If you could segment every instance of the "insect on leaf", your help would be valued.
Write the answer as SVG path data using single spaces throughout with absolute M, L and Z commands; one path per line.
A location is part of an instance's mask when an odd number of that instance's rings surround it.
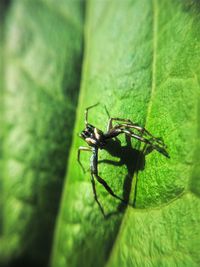
M 74 133 L 74 139 L 70 155 L 68 172 L 58 219 L 51 262 L 53 267 L 78 266 L 114 266 L 199 266 L 200 261 L 199 254 L 200 246 L 198 241 L 200 216 L 199 160 L 199 112 L 200 98 L 199 93 L 200 65 L 200 22 L 198 1 L 159 1 L 136 0 L 128 1 L 108 1 L 87 1 L 85 47 L 82 84 Z M 77 135 L 84 127 L 84 108 L 98 102 L 102 104 L 89 112 L 89 122 L 105 131 L 108 118 L 103 106 L 105 104 L 111 116 L 131 119 L 145 127 L 156 136 L 163 138 L 168 147 L 169 159 L 155 150 L 145 156 L 140 151 L 144 148 L 139 142 L 132 140 L 132 150 L 126 143 L 125 138 L 120 137 L 121 145 L 117 142 L 107 151 L 100 151 L 99 173 L 111 187 L 116 194 L 127 199 L 130 204 L 126 206 L 110 196 L 100 184 L 96 183 L 99 200 L 109 216 L 106 220 L 102 215 L 93 197 L 89 171 L 84 174 L 76 160 L 77 148 L 84 143 Z M 89 169 L 90 152 L 84 152 L 81 159 L 84 166 Z

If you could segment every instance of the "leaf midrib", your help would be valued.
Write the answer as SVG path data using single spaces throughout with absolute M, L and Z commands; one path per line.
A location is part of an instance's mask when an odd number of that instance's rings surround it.
M 146 117 L 145 121 L 144 126 L 145 127 L 150 116 L 150 115 L 152 108 L 153 98 L 155 94 L 156 84 L 156 63 L 157 59 L 156 55 L 157 51 L 157 44 L 158 20 L 158 11 L 157 0 L 152 0 L 152 8 L 153 12 L 152 19 L 153 17 L 152 30 L 153 34 L 152 35 L 152 40 L 153 44 L 152 47 L 153 47 L 152 52 L 152 80 L 150 94 L 149 101 L 147 109 Z M 112 257 L 113 251 L 115 251 L 116 244 L 117 244 L 123 230 L 124 222 L 126 221 L 126 217 L 128 217 L 129 211 L 134 209 L 134 207 L 130 206 L 128 206 L 126 210 L 121 223 L 115 239 L 115 243 L 114 243 L 110 252 L 108 258 L 106 265 L 107 267 L 109 262 Z M 134 185 L 132 187 L 134 191 L 130 194 L 135 197 L 135 192 L 137 184 L 138 174 L 139 171 L 136 171 L 133 176 L 132 182 L 133 180 Z M 140 156 L 136 162 L 136 166 L 138 166 L 140 162 Z M 139 142 L 138 149 L 140 149 L 141 145 Z

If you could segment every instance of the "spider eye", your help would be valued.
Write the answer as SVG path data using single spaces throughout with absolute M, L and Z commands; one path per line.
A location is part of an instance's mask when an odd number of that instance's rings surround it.
M 82 131 L 81 136 L 84 138 L 86 138 L 90 136 L 90 133 L 87 131 Z
M 93 126 L 89 124 L 88 124 L 86 128 L 86 132 L 87 131 L 91 133 L 94 131 L 94 126 Z

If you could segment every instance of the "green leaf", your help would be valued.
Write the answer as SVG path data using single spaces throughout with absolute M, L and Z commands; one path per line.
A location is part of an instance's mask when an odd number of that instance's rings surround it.
M 3 41 L 4 35 L 3 37 L 4 19 L 4 12 L 6 9 L 6 4 L 0 1 L 0 81 L 1 79 L 0 86 L 0 128 L 1 126 L 0 133 L 0 234 L 2 230 L 2 210 L 3 206 L 2 187 L 3 181 L 2 172 L 2 168 L 3 144 L 3 121 L 3 79 Z
M 199 266 L 200 261 L 199 254 L 200 247 L 199 240 L 200 207 L 199 194 L 199 124 L 200 96 L 199 90 L 200 68 L 200 28 L 199 5 L 197 1 L 147 0 L 121 1 L 88 1 L 87 6 L 85 47 L 82 87 L 80 96 L 73 143 L 70 154 L 68 172 L 56 229 L 52 259 L 52 267 L 77 266 L 165 266 Z M 128 118 L 146 127 L 152 134 L 163 138 L 168 147 L 169 159 L 155 150 L 145 156 L 141 153 L 142 147 L 138 142 L 132 140 L 132 151 L 121 136 L 122 147 L 121 151 L 117 142 L 106 151 L 99 151 L 100 160 L 113 160 L 119 162 L 114 164 L 103 163 L 99 164 L 99 174 L 110 186 L 116 194 L 126 199 L 130 203 L 127 207 L 112 197 L 100 184 L 96 183 L 98 198 L 109 218 L 104 219 L 93 196 L 89 170 L 85 175 L 77 164 L 76 157 L 78 146 L 84 144 L 77 136 L 84 126 L 84 108 L 101 101 L 99 106 L 89 112 L 89 122 L 105 131 L 107 118 L 103 105 L 105 105 L 112 117 Z M 82 162 L 87 170 L 89 167 L 89 151 L 81 156 Z
M 171 266 L 199 266 L 200 259 L 199 254 L 199 231 L 200 211 L 199 198 L 198 198 L 189 192 L 170 204 L 156 209 L 134 210 L 128 209 L 127 213 L 121 228 L 122 231 L 119 234 L 116 242 L 109 259 L 107 266 Z
M 3 146 L 3 210 L 3 226 L 1 230 L 0 247 L 0 263 L 5 264 L 35 266 L 45 266 L 48 260 L 52 241 L 52 237 L 63 181 L 65 175 L 67 158 L 70 145 L 75 113 L 80 77 L 82 42 L 83 7 L 80 1 L 59 1 L 59 6 L 53 1 L 36 1 L 16 0 L 11 2 L 6 14 L 4 51 L 4 64 L 5 82 L 3 96 L 4 108 L 3 115 L 5 139 Z

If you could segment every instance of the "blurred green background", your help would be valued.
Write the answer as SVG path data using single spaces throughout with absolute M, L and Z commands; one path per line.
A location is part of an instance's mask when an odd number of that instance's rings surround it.
M 32 266 L 71 267 L 89 267 L 166 266 L 195 267 L 200 266 L 200 140 L 200 5 L 198 0 L 89 0 L 85 1 L 71 0 L 0 0 L 0 181 L 0 267 Z M 130 205 L 123 205 L 120 201 L 113 198 L 100 184 L 96 183 L 97 194 L 107 216 L 105 220 L 93 196 L 89 168 L 90 153 L 82 153 L 81 159 L 87 172 L 83 173 L 76 160 L 78 147 L 85 144 L 77 135 L 84 128 L 84 112 L 85 108 L 98 102 L 101 104 L 89 112 L 89 122 L 105 131 L 108 118 L 103 105 L 108 109 L 110 116 L 130 119 L 145 127 L 156 136 L 162 137 L 167 145 L 170 159 L 154 150 L 146 156 L 142 153 L 143 145 L 135 140 L 128 144 L 122 135 L 119 142 L 106 150 L 99 151 L 99 172 L 116 194 L 127 200 Z

